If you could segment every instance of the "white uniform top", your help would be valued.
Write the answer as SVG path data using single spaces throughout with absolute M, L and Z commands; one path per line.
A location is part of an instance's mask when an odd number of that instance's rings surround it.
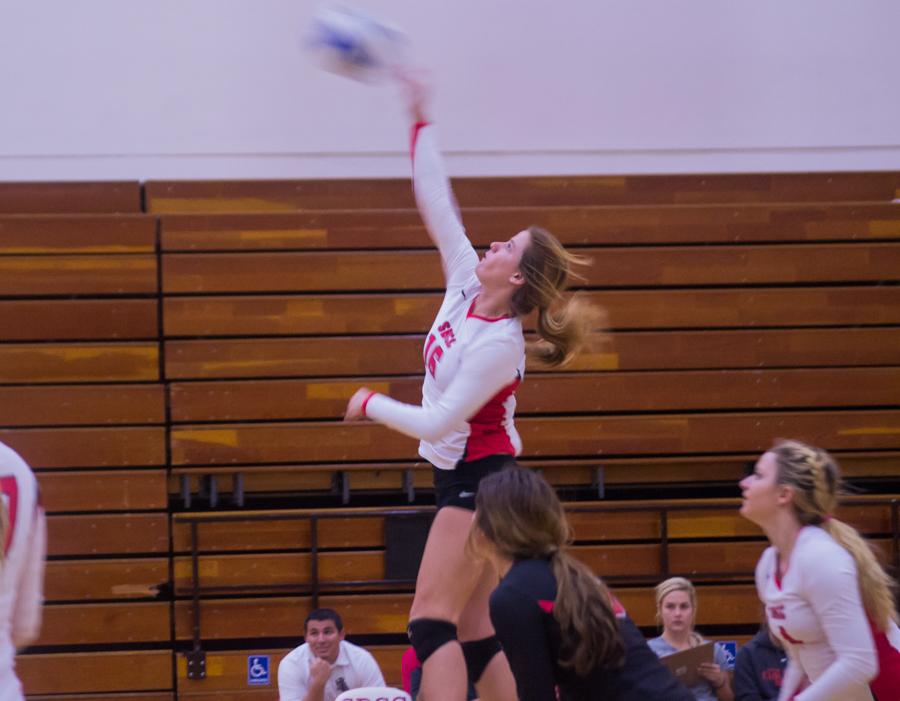
M 8 517 L 3 560 L 0 564 L 0 701 L 13 701 L 24 698 L 21 685 L 15 673 L 15 648 L 24 646 L 36 639 L 40 631 L 44 565 L 46 550 L 46 522 L 39 499 L 37 482 L 29 467 L 15 451 L 0 442 L 0 489 Z
M 333 701 L 342 691 L 371 686 L 385 686 L 384 678 L 373 656 L 365 649 L 342 640 L 339 644 L 339 652 L 324 690 L 323 701 Z M 309 689 L 309 668 L 314 656 L 306 642 L 287 654 L 281 661 L 278 668 L 278 684 L 280 701 L 302 701 Z
M 808 526 L 800 530 L 786 574 L 779 581 L 777 552 L 770 546 L 763 554 L 756 568 L 756 584 L 761 599 L 765 605 L 769 628 L 781 641 L 790 656 L 779 699 L 795 698 L 799 701 L 871 701 L 873 697 L 868 684 L 880 671 L 872 627 L 862 605 L 855 562 L 850 554 L 820 527 Z M 894 624 L 887 637 L 891 646 L 900 650 L 900 632 Z M 796 696 L 791 696 L 803 680 L 804 672 L 811 684 Z
M 415 127 L 412 147 L 415 195 L 421 215 L 440 252 L 446 281 L 446 291 L 443 302 L 425 341 L 423 355 L 425 367 L 421 406 L 405 404 L 379 394 L 373 395 L 365 404 L 365 415 L 403 433 L 420 439 L 419 454 L 438 468 L 451 470 L 461 458 L 470 461 L 496 454 L 518 455 L 521 451 L 521 441 L 513 423 L 515 404 L 514 391 L 525 373 L 525 346 L 521 322 L 517 317 L 484 318 L 473 314 L 474 302 L 482 287 L 475 274 L 478 257 L 466 235 L 434 140 L 433 127 L 420 124 Z

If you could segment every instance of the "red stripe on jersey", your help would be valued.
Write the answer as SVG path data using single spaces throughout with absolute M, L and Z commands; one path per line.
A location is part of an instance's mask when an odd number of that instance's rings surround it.
M 789 565 L 785 568 L 784 575 L 781 572 L 780 560 L 780 556 L 777 552 L 775 555 L 775 566 L 773 574 L 774 581 L 778 589 L 781 590 L 782 588 L 782 580 L 785 575 L 786 576 Z
M 415 149 L 419 134 L 422 128 L 429 126 L 428 122 L 422 121 L 424 122 L 418 122 L 414 124 L 411 130 L 410 143 L 410 156 L 412 161 L 414 162 Z
M 492 455 L 515 455 L 516 451 L 506 430 L 505 421 L 507 420 L 505 402 L 513 394 L 521 381 L 517 379 L 504 387 L 487 402 L 474 416 L 469 419 L 470 429 L 465 451 L 465 460 L 469 462 Z
M 0 491 L 7 501 L 7 507 L 8 527 L 5 536 L 5 541 L 3 544 L 4 552 L 8 552 L 13 538 L 16 521 L 18 502 L 18 484 L 15 476 L 11 475 L 0 476 Z
M 878 676 L 870 682 L 870 688 L 876 698 L 880 701 L 884 699 L 888 701 L 900 699 L 900 651 L 893 647 L 886 634 L 878 629 L 870 619 L 869 623 L 874 638 L 879 666 Z
M 801 640 L 795 639 L 787 633 L 783 626 L 779 626 L 778 630 L 782 639 L 792 644 L 797 645 L 801 645 L 805 643 Z
M 540 608 L 545 612 L 549 614 L 553 612 L 554 608 L 554 601 L 545 600 L 539 599 L 537 602 Z
M 477 299 L 477 295 L 473 300 L 467 312 L 466 318 L 474 318 L 488 322 L 495 322 L 511 318 L 511 315 L 508 314 L 497 317 L 485 317 L 474 313 L 475 304 Z

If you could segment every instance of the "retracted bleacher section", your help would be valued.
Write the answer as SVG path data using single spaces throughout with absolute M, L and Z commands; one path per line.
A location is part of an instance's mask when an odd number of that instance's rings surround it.
M 38 644 L 19 658 L 18 669 L 31 698 L 272 699 L 278 656 L 297 643 L 310 605 L 333 605 L 344 614 L 349 633 L 371 645 L 389 680 L 397 681 L 411 582 L 390 572 L 386 522 L 426 503 L 431 472 L 415 457 L 415 442 L 372 424 L 343 425 L 339 419 L 349 396 L 362 383 L 412 402 L 420 395 L 422 338 L 441 298 L 441 268 L 414 208 L 408 180 L 0 184 L 0 437 L 35 466 L 49 516 L 49 553 L 44 630 Z M 895 572 L 900 562 L 897 494 L 900 490 L 900 225 L 900 175 L 895 172 L 726 176 L 527 178 L 462 178 L 454 183 L 465 223 L 476 247 L 501 239 L 534 222 L 554 231 L 567 246 L 594 259 L 581 288 L 609 311 L 609 343 L 562 372 L 531 368 L 519 392 L 518 423 L 525 445 L 524 463 L 539 469 L 569 497 L 578 554 L 608 579 L 640 626 L 654 626 L 652 585 L 668 573 L 690 575 L 701 587 L 700 625 L 715 634 L 745 637 L 760 616 L 750 575 L 764 542 L 760 532 L 737 516 L 732 485 L 776 436 L 800 437 L 835 451 L 850 478 L 879 493 L 849 498 L 843 513 L 869 536 Z M 247 654 L 270 654 L 273 683 L 258 688 L 247 685 Z M 205 678 L 189 678 L 188 661 L 200 658 Z
M 169 580 L 165 390 L 160 377 L 157 229 L 155 218 L 142 212 L 139 182 L 108 183 L 0 184 L 0 401 L 0 439 L 18 450 L 35 468 L 48 515 L 48 557 L 43 628 L 33 654 L 20 656 L 17 666 L 29 696 L 91 694 L 159 690 L 141 698 L 154 701 L 172 698 L 169 603 L 159 595 Z

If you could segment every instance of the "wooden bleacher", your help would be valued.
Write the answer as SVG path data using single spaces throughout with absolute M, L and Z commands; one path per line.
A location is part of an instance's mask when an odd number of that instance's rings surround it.
M 339 423 L 346 399 L 360 383 L 415 402 L 421 380 L 421 338 L 440 299 L 440 267 L 413 206 L 408 180 L 0 184 L 0 436 L 35 467 L 49 515 L 47 603 L 41 640 L 17 662 L 29 697 L 43 699 L 272 699 L 274 686 L 252 691 L 246 684 L 246 655 L 271 653 L 273 662 L 298 640 L 303 617 L 313 601 L 341 609 L 351 634 L 370 642 L 389 679 L 396 682 L 411 586 L 385 579 L 383 517 L 322 520 L 314 555 L 307 520 L 199 524 L 197 562 L 201 587 L 234 587 L 200 594 L 200 639 L 206 651 L 207 678 L 188 680 L 185 653 L 195 644 L 189 519 L 234 511 L 247 515 L 315 503 L 322 517 L 374 497 L 392 508 L 422 498 L 431 481 L 410 440 L 375 426 Z M 610 342 L 562 372 L 531 368 L 518 396 L 526 463 L 569 492 L 655 494 L 662 501 L 603 500 L 594 514 L 574 513 L 578 554 L 608 578 L 639 625 L 653 627 L 652 583 L 668 572 L 693 576 L 701 590 L 700 624 L 719 636 L 744 639 L 760 615 L 749 573 L 764 543 L 759 532 L 736 516 L 734 501 L 676 500 L 708 486 L 722 492 L 775 437 L 797 435 L 836 452 L 848 476 L 890 495 L 900 492 L 900 222 L 898 172 L 764 175 L 461 179 L 454 184 L 472 240 L 480 247 L 532 223 L 544 224 L 568 246 L 595 258 L 582 288 L 609 311 Z M 899 567 L 897 503 L 875 495 L 852 499 L 845 512 L 878 546 L 890 566 Z

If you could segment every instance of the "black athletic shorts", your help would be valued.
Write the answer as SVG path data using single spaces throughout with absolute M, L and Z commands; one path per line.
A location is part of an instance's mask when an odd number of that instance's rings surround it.
M 459 461 L 453 469 L 447 470 L 438 468 L 433 466 L 433 473 L 436 503 L 438 510 L 446 506 L 453 506 L 473 511 L 475 510 L 475 496 L 477 492 L 479 482 L 488 475 L 508 467 L 513 467 L 517 465 L 514 455 L 497 454 L 469 462 Z

